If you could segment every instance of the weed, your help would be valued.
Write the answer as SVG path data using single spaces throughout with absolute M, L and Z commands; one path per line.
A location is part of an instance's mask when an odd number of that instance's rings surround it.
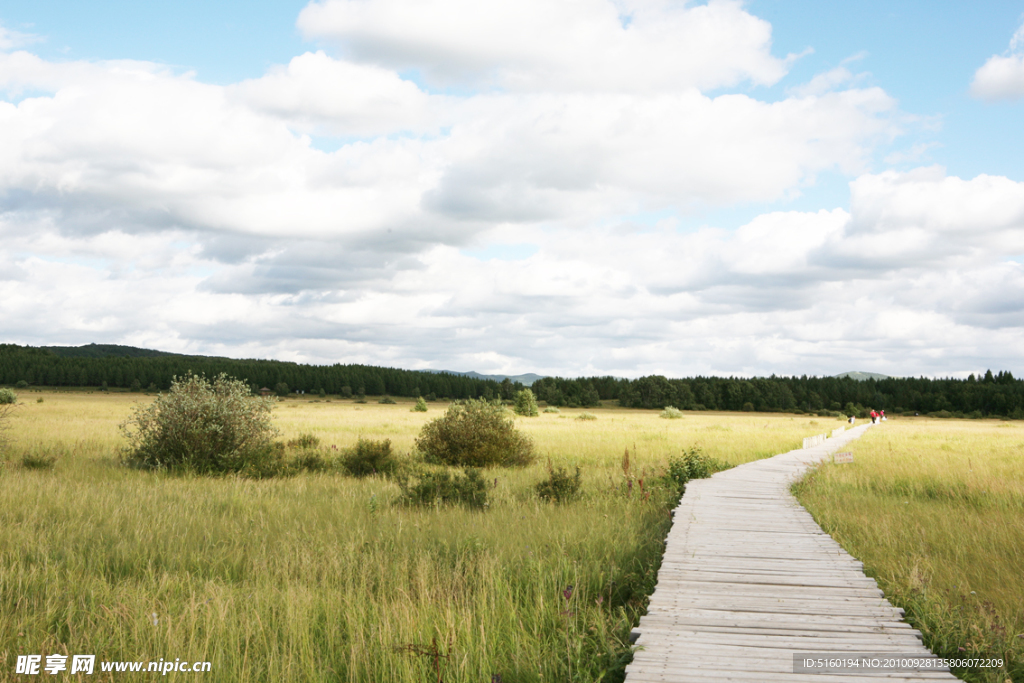
M 22 456 L 21 462 L 22 466 L 27 469 L 44 470 L 49 470 L 55 467 L 57 460 L 56 456 L 45 454 L 39 454 L 27 453 Z
M 671 406 L 666 406 L 663 411 L 658 416 L 665 419 L 680 419 L 684 417 L 683 413 L 675 407 Z
M 557 503 L 563 503 L 578 497 L 581 487 L 581 475 L 579 467 L 575 467 L 575 475 L 569 475 L 563 467 L 553 468 L 549 459 L 548 464 L 548 478 L 535 485 L 535 489 L 541 499 Z
M 474 508 L 482 509 L 488 506 L 487 485 L 479 470 L 475 468 L 464 468 L 462 477 L 446 471 L 429 472 L 419 475 L 414 482 L 404 478 L 398 481 L 402 494 L 398 501 L 402 505 L 421 506 L 458 504 Z
M 378 441 L 367 439 L 359 438 L 355 447 L 343 454 L 341 458 L 341 464 L 352 476 L 363 477 L 375 474 L 392 475 L 398 470 L 399 462 L 394 456 L 390 439 Z
M 575 419 L 583 421 L 590 421 L 597 420 L 597 416 L 587 412 L 584 412 L 577 415 Z

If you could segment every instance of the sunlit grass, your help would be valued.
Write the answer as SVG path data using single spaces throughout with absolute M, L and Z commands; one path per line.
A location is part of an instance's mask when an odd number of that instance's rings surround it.
M 1024 680 L 1024 525 L 1024 430 L 1018 422 L 923 420 L 891 420 L 851 445 L 854 463 L 824 466 L 797 487 L 798 498 L 827 530 L 876 577 L 890 599 L 907 609 L 909 619 L 924 632 L 927 644 L 940 653 L 987 653 L 1013 660 L 1013 681 Z M 1006 671 L 975 675 L 975 679 L 1004 683 Z
M 593 681 L 622 668 L 629 655 L 628 637 L 654 584 L 673 503 L 672 492 L 657 481 L 668 457 L 699 445 L 711 456 L 734 464 L 796 448 L 803 437 L 834 428 L 834 420 L 743 414 L 686 413 L 681 420 L 659 420 L 657 411 L 589 409 L 598 419 L 580 422 L 572 409 L 516 421 L 537 442 L 538 462 L 529 468 L 487 470 L 491 501 L 489 510 L 396 508 L 397 485 L 376 477 L 360 480 L 327 473 L 264 481 L 162 475 L 126 469 L 117 463 L 122 441 L 117 426 L 143 394 L 93 393 L 26 394 L 12 422 L 12 443 L 0 475 L 0 651 L 6 673 L 18 654 L 95 654 L 99 660 L 188 659 L 214 662 L 208 681 L 432 681 L 432 660 L 400 649 L 413 644 L 452 652 L 443 662 L 444 681 L 486 682 L 496 673 L 506 681 Z M 360 438 L 390 438 L 398 452 L 408 454 L 423 423 L 441 414 L 445 405 L 433 402 L 428 413 L 411 412 L 412 402 L 386 405 L 292 399 L 278 404 L 274 418 L 284 440 L 312 432 L 325 446 L 350 447 Z M 571 505 L 542 503 L 533 486 L 546 476 L 546 461 L 582 468 L 583 496 Z M 629 448 L 633 474 L 645 486 L 623 487 L 622 457 Z M 25 454 L 56 459 L 53 469 L 29 469 L 20 464 Z

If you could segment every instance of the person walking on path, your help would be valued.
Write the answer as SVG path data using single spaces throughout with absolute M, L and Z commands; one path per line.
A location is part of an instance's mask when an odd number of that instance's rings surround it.
M 878 420 L 878 413 L 873 408 L 870 414 L 872 422 L 872 424 L 877 424 Z

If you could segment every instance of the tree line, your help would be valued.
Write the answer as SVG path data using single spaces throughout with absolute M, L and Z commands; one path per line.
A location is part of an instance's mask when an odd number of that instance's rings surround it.
M 168 390 L 174 377 L 182 377 L 190 372 L 213 377 L 222 372 L 246 382 L 255 392 L 265 387 L 275 391 L 284 384 L 287 390 L 338 395 L 361 395 L 463 399 L 483 397 L 511 400 L 523 384 L 507 381 L 501 382 L 446 373 L 436 373 L 361 365 L 312 365 L 281 361 L 164 354 L 157 356 L 123 355 L 96 355 L 86 346 L 82 356 L 61 355 L 46 349 L 7 344 L 0 346 L 0 384 L 14 385 L 20 381 L 30 385 L 61 387 L 104 387 L 143 390 Z
M 856 380 L 848 377 L 783 377 L 749 378 L 703 377 L 672 379 L 655 375 L 632 380 L 612 377 L 567 378 L 545 377 L 531 385 L 537 399 L 553 406 L 588 407 L 615 400 L 623 407 L 657 409 L 673 406 L 680 409 L 772 412 L 857 413 L 874 408 L 893 413 L 913 413 L 976 417 L 1001 416 L 1024 420 L 1024 383 L 1009 372 L 987 373 L 962 379 L 896 378 Z M 192 372 L 212 377 L 222 372 L 245 381 L 255 390 L 286 385 L 290 391 L 323 392 L 335 395 L 357 394 L 456 399 L 478 398 L 511 400 L 523 384 L 455 375 L 361 365 L 312 365 L 270 360 L 244 360 L 204 356 L 113 354 L 117 351 L 82 350 L 87 356 L 61 355 L 51 350 L 17 345 L 0 345 L 0 384 L 13 385 L 21 381 L 33 385 L 168 389 L 173 377 Z
M 538 399 L 557 406 L 592 406 L 601 401 L 616 400 L 622 407 L 660 409 L 671 406 L 681 409 L 774 412 L 796 412 L 860 414 L 873 408 L 894 413 L 915 413 L 951 416 L 983 417 L 996 416 L 1024 419 L 1024 381 L 1018 380 L 1008 371 L 995 374 L 988 370 L 982 377 L 971 375 L 967 379 L 892 378 L 857 380 L 847 377 L 784 377 L 750 378 L 699 377 L 683 379 L 669 379 L 663 376 L 648 376 L 633 380 L 605 377 L 569 379 L 550 377 L 538 380 L 532 387 Z

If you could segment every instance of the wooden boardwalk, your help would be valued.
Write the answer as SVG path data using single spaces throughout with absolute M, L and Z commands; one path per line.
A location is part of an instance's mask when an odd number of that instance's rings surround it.
M 717 474 L 709 479 L 691 481 L 675 513 L 656 587 L 647 612 L 636 630 L 638 650 L 626 671 L 626 683 L 703 683 L 800 681 L 804 683 L 835 682 L 957 681 L 948 671 L 899 672 L 860 668 L 854 673 L 795 673 L 794 653 L 853 654 L 884 653 L 934 657 L 921 642 L 919 633 L 902 621 L 902 610 L 891 606 L 873 580 L 864 576 L 862 565 L 823 532 L 789 492 L 789 486 L 811 465 L 831 455 L 871 426 L 864 425 L 839 434 L 821 444 L 750 463 Z

